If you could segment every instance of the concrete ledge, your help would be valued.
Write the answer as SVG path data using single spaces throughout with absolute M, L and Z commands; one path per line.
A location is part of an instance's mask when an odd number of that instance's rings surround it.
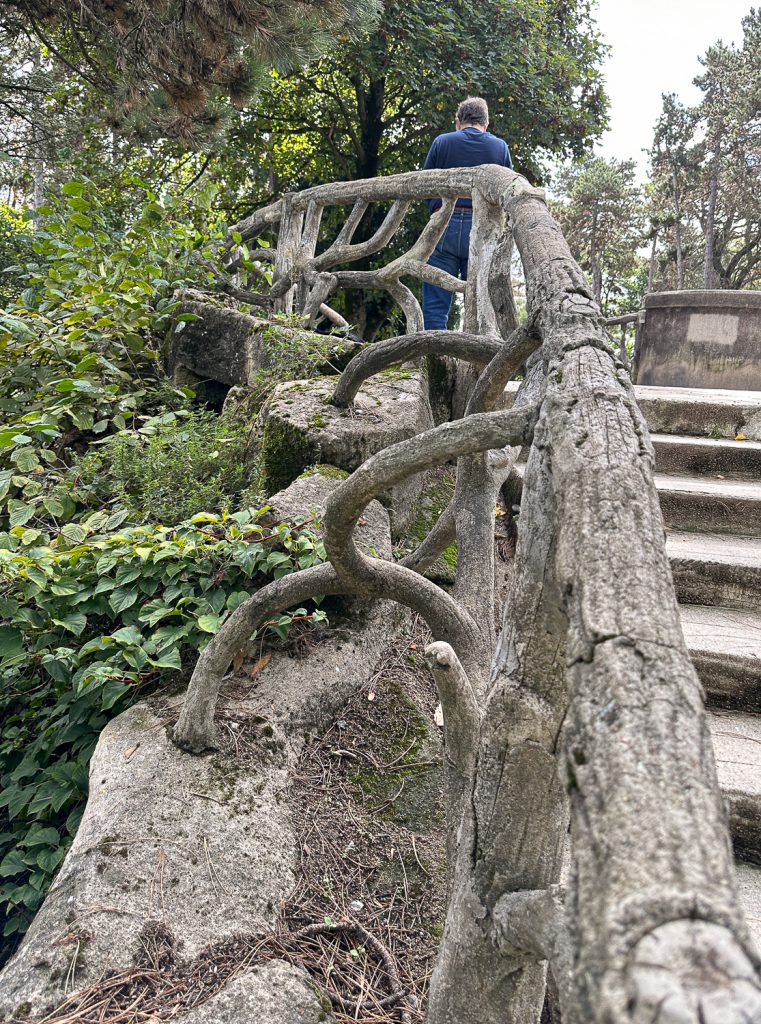
M 702 606 L 682 605 L 680 611 L 683 633 L 690 655 L 712 703 L 748 710 L 761 709 L 761 616 L 758 612 Z M 761 745 L 756 752 L 757 763 L 761 768 Z
M 719 782 L 730 808 L 730 829 L 737 854 L 743 859 L 761 864 L 761 773 L 759 769 L 761 746 L 761 718 L 740 712 L 710 712 L 707 718 L 714 746 Z
M 655 480 L 665 524 L 671 530 L 725 533 L 753 536 L 761 536 L 761 482 L 711 479 L 707 477 L 669 475 L 655 473 Z
M 758 357 L 758 348 L 761 337 L 761 292 L 718 290 L 674 291 L 646 295 L 644 320 L 638 332 L 634 376 L 639 384 L 687 387 L 746 388 L 761 388 L 761 362 Z

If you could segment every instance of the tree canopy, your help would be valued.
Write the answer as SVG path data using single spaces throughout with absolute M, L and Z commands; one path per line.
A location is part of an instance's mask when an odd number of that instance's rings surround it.
M 227 103 L 241 108 L 264 82 L 272 66 L 287 71 L 324 51 L 336 33 L 358 31 L 376 12 L 376 0 L 279 0 L 270 3 L 259 0 L 184 0 L 101 0 L 52 2 L 48 0 L 13 0 L 5 6 L 4 21 L 7 29 L 29 33 L 63 64 L 109 101 L 113 122 L 119 127 L 153 123 L 169 134 L 192 142 L 204 137 L 221 123 Z

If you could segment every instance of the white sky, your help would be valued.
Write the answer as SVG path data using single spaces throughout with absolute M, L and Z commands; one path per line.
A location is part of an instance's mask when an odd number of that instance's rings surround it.
M 605 68 L 610 107 L 610 127 L 596 151 L 607 158 L 634 159 L 639 162 L 641 178 L 645 178 L 647 159 L 641 151 L 651 144 L 654 125 L 661 111 L 661 93 L 675 92 L 686 104 L 695 103 L 701 94 L 692 84 L 692 79 L 702 71 L 697 59 L 717 40 L 739 43 L 742 38 L 741 20 L 756 3 L 752 0 L 598 0 L 596 20 L 603 36 L 612 49 Z

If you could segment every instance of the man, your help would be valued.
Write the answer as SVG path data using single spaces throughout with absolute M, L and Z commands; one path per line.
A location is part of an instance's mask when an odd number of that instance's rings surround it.
M 468 167 L 490 164 L 512 167 L 511 157 L 506 142 L 488 132 L 489 116 L 486 101 L 479 97 L 469 97 L 459 104 L 456 115 L 456 131 L 440 135 L 434 140 L 424 163 L 424 169 L 438 169 Z M 469 241 L 472 224 L 472 204 L 470 199 L 459 199 L 447 227 L 428 263 L 457 277 L 467 280 Z M 422 289 L 424 324 L 426 330 L 446 330 L 453 293 L 424 282 Z M 432 212 L 441 205 L 441 199 L 429 200 L 429 206 Z

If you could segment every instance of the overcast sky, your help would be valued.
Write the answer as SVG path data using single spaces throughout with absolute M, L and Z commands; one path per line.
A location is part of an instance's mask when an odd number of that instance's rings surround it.
M 742 36 L 741 20 L 755 4 L 750 0 L 598 0 L 597 22 L 603 36 L 612 48 L 605 70 L 610 106 L 611 129 L 604 136 L 598 151 L 603 156 L 638 160 L 643 178 L 647 164 L 642 149 L 651 145 L 654 124 L 661 111 L 661 93 L 674 92 L 687 104 L 696 102 L 701 93 L 690 83 L 701 70 L 698 59 L 715 40 L 740 43 Z

